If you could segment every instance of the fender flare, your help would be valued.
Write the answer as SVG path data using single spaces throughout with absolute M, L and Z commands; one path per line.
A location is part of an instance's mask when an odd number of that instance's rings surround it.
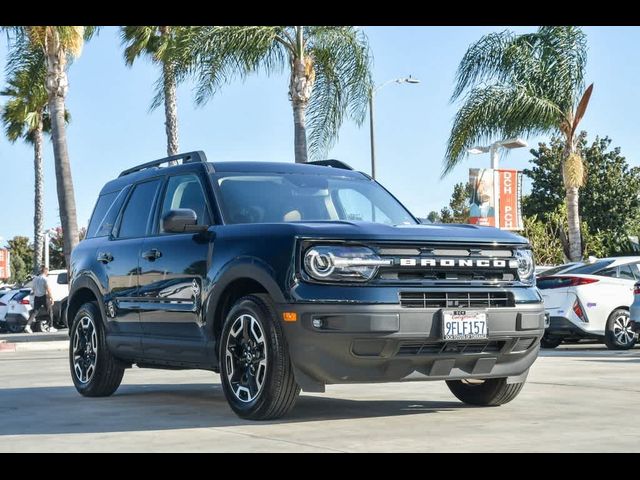
M 103 294 L 97 282 L 90 273 L 83 273 L 73 280 L 67 299 L 66 311 L 67 321 L 72 323 L 74 319 L 70 317 L 68 313 L 71 304 L 77 291 L 85 288 L 91 290 L 97 300 L 98 306 L 102 316 L 103 324 L 108 330 L 108 324 L 105 320 L 107 317 L 103 299 Z M 71 328 L 70 323 L 68 328 Z

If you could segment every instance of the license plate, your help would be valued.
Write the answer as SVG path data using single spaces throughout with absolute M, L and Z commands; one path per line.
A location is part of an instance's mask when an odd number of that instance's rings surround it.
M 443 310 L 443 327 L 442 331 L 444 340 L 465 340 L 484 339 L 488 338 L 487 321 L 487 313 L 479 311 L 459 310 Z

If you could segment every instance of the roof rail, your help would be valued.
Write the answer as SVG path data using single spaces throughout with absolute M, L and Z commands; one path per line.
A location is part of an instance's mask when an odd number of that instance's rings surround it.
M 202 151 L 193 151 L 163 158 L 142 164 L 128 169 L 121 172 L 119 176 L 120 177 L 142 170 L 154 167 L 158 167 L 162 164 L 182 160 L 182 164 L 191 163 L 206 163 L 207 159 L 205 153 Z
M 321 166 L 325 166 L 342 169 L 349 170 L 353 170 L 353 168 L 344 162 L 334 159 L 329 159 L 325 160 L 322 160 L 306 162 L 309 164 Z

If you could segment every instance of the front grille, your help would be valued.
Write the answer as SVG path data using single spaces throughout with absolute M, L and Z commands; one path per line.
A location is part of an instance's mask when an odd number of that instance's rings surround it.
M 499 352 L 504 346 L 506 342 L 502 341 L 446 342 L 423 342 L 410 341 L 401 343 L 397 355 L 417 355 L 440 354 L 473 354 L 492 353 Z
M 388 284 L 433 283 L 447 284 L 452 283 L 509 283 L 517 281 L 517 268 L 513 268 L 515 258 L 512 246 L 488 245 L 484 244 L 462 245 L 440 243 L 436 244 L 384 244 L 371 245 L 384 260 L 391 260 L 390 265 L 379 268 L 375 281 Z
M 443 292 L 439 291 L 429 292 L 406 292 L 400 292 L 400 305 L 404 308 L 492 308 L 511 307 L 516 306 L 512 292 L 491 291 L 485 292 Z

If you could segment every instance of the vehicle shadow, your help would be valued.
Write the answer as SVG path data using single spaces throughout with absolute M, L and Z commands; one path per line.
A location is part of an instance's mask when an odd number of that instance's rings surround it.
M 437 402 L 420 400 L 354 400 L 315 396 L 301 395 L 293 411 L 285 418 L 268 422 L 253 422 L 240 419 L 229 408 L 219 384 L 149 384 L 145 385 L 122 385 L 116 394 L 107 398 L 83 398 L 71 387 L 37 387 L 0 389 L 0 397 L 2 401 L 3 419 L 0 423 L 0 437 L 10 435 L 58 434 L 166 430 L 193 428 L 211 428 L 244 425 L 281 424 L 328 420 L 413 415 L 469 408 L 473 408 L 456 401 Z

